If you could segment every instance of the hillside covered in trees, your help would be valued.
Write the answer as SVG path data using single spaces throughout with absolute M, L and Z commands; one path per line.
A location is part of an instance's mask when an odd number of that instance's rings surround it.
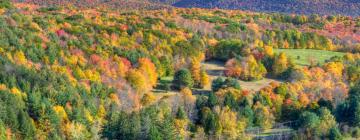
M 172 4 L 178 7 L 188 7 L 210 8 L 233 9 L 237 9 L 254 11 L 263 12 L 278 12 L 294 14 L 308 14 L 306 15 L 315 14 L 326 15 L 339 14 L 353 16 L 360 16 L 360 2 L 356 0 L 179 0 Z
M 20 2 L 39 5 L 44 6 L 67 6 L 81 8 L 95 8 L 104 7 L 113 9 L 130 10 L 135 10 L 148 9 L 146 10 L 153 9 L 162 9 L 171 7 L 165 4 L 168 4 L 166 3 L 144 0 L 11 0 L 14 2 Z
M 58 0 L 12 0 L 15 2 L 24 2 L 36 4 L 41 5 L 73 5 L 79 7 L 90 7 L 94 8 L 99 6 L 117 9 L 158 9 L 171 8 L 170 6 L 190 8 L 218 8 L 222 9 L 245 10 L 261 12 L 276 12 L 292 14 L 304 14 L 309 15 L 313 14 L 326 15 L 336 15 L 338 14 L 350 16 L 360 16 L 360 2 L 356 0 L 66 0 L 62 1 Z
M 360 139 L 360 18 L 338 15 L 321 16 L 317 15 L 293 15 L 274 13 L 262 13 L 233 10 L 172 8 L 145 10 L 125 10 L 99 6 L 93 7 L 69 7 L 30 3 L 14 3 L 7 0 L 1 0 L 0 8 L 0 139 L 37 139 L 41 140 L 50 139 L 117 139 L 136 140 L 140 139 L 159 140 L 192 139 L 323 139 L 337 140 L 348 138 Z M 172 3 L 177 1 L 156 1 Z M 258 84 L 262 79 L 268 82 Z M 314 52 L 323 56 L 314 56 Z

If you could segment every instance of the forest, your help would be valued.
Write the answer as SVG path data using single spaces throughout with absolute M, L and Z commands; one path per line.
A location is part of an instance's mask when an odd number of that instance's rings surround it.
M 90 7 L 94 8 L 99 7 L 105 7 L 115 9 L 125 9 L 129 10 L 140 9 L 161 9 L 174 7 L 191 8 L 225 9 L 238 10 L 244 10 L 262 12 L 269 12 L 295 14 L 304 14 L 309 15 L 313 14 L 328 15 L 334 15 L 359 16 L 360 14 L 359 7 L 360 9 L 360 3 L 356 0 L 11 0 L 17 2 L 25 2 L 39 5 L 52 6 L 56 6 L 60 5 L 65 6 L 74 6 L 83 8 L 86 7 Z
M 152 1 L 158 1 L 167 3 L 172 2 L 172 4 L 177 7 L 193 7 L 210 8 L 233 9 L 237 9 L 254 11 L 265 12 L 279 12 L 293 14 L 293 13 L 300 14 L 305 14 L 309 15 L 315 13 L 323 15 L 329 15 L 333 14 L 336 15 L 338 14 L 352 16 L 359 16 L 360 14 L 359 7 L 360 9 L 360 3 L 356 0 L 175 0 L 177 1 L 171 0 L 149 0 Z
M 160 140 L 195 139 L 238 139 L 242 140 L 261 139 L 292 139 L 296 140 L 319 139 L 339 140 L 360 138 L 360 18 L 341 15 L 309 15 L 253 12 L 237 10 L 204 9 L 194 8 L 175 8 L 132 10 L 115 9 L 106 7 L 90 7 L 42 6 L 31 3 L 20 3 L 2 0 L 0 6 L 0 140 L 34 139 L 41 140 L 54 139 L 85 140 L 89 139 Z

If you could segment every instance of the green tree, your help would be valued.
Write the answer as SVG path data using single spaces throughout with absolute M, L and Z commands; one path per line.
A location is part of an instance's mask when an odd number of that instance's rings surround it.
M 216 79 L 212 81 L 212 91 L 215 92 L 222 88 L 224 82 L 224 78 L 220 77 L 216 78 Z
M 332 102 L 330 100 L 326 100 L 323 98 L 322 98 L 317 102 L 320 107 L 325 107 L 331 111 L 333 111 L 333 107 L 334 109 Z
M 177 135 L 175 126 L 174 125 L 174 118 L 169 114 L 165 114 L 163 122 L 162 122 L 160 127 L 160 131 L 162 134 L 162 138 L 168 140 L 175 140 Z
M 239 55 L 243 56 L 245 55 L 242 51 L 243 48 L 245 48 L 246 44 L 243 42 L 239 40 L 224 40 L 222 41 L 221 41 L 215 46 L 211 48 L 210 47 L 210 51 L 215 58 L 218 59 L 225 61 L 229 59 Z
M 232 78 L 227 78 L 224 82 L 223 87 L 227 88 L 231 87 L 236 89 L 241 90 L 241 87 L 239 83 L 236 79 Z
M 329 134 L 329 139 L 332 140 L 342 140 L 343 138 L 342 139 L 342 134 L 340 132 L 338 128 L 334 127 L 335 128 L 331 128 Z
M 299 120 L 302 127 L 305 128 L 313 128 L 317 127 L 320 122 L 320 119 L 319 118 L 315 113 L 306 111 L 307 112 L 303 112 L 300 117 L 300 120 Z
M 158 127 L 157 127 L 153 125 L 153 126 L 150 127 L 149 136 L 148 135 L 149 140 L 162 140 L 163 139 L 160 132 L 159 133 Z
M 221 126 L 220 127 L 218 116 L 209 109 L 211 108 L 205 108 L 202 110 L 201 121 L 204 127 L 206 133 L 210 135 L 215 135 L 217 133 Z
M 112 114 L 109 119 L 109 123 L 108 121 L 107 126 L 106 124 L 102 133 L 104 138 L 113 139 L 130 139 L 132 140 L 139 139 L 140 129 L 140 120 L 139 116 L 135 113 L 129 115 L 124 112 L 121 112 L 117 113 L 112 113 Z
M 330 129 L 336 127 L 337 125 L 335 118 L 331 113 L 330 110 L 324 107 L 323 107 L 321 108 L 320 109 L 318 115 L 320 120 L 320 124 L 318 126 L 318 130 L 322 135 L 326 135 L 329 134 Z
M 233 87 L 231 88 L 239 89 L 240 91 L 241 87 L 239 83 L 236 79 L 232 78 L 228 78 L 224 79 L 225 78 L 218 77 L 217 79 L 213 80 L 212 85 L 212 91 L 215 92 L 219 90 L 219 89 Z
M 236 110 L 238 107 L 237 103 L 233 94 L 229 93 L 227 93 L 224 98 L 224 106 L 228 106 L 229 108 L 234 109 Z
M 20 111 L 20 114 L 19 112 L 18 116 L 20 127 L 19 127 L 21 134 L 22 134 L 24 139 L 33 139 L 35 135 L 35 129 L 36 131 L 35 125 L 33 121 L 28 115 L 28 114 L 22 111 Z
M 275 88 L 275 93 L 276 93 L 284 97 L 285 97 L 288 91 L 287 85 L 285 84 L 281 84 L 281 85 Z
M 343 103 L 339 104 L 336 110 L 336 117 L 338 121 L 342 122 L 346 122 L 353 126 L 360 126 L 360 82 L 359 82 L 351 88 L 349 92 L 349 96 Z
M 173 84 L 176 89 L 181 89 L 187 87 L 192 88 L 194 83 L 194 82 L 191 75 L 190 71 L 187 69 L 182 69 L 178 71 L 177 71 L 174 76 Z
M 211 108 L 216 106 L 217 104 L 218 106 L 218 101 L 217 97 L 214 93 L 210 93 L 208 97 L 208 106 L 211 107 Z
M 0 9 L 3 8 L 12 8 L 13 6 L 11 1 L 9 0 L 1 0 L 0 3 Z
M 247 119 L 247 124 L 249 127 L 253 126 L 254 120 L 254 112 L 250 106 L 249 105 L 245 106 L 240 112 L 240 115 Z
M 0 139 L 5 140 L 6 138 L 6 127 L 4 123 L 3 124 L 2 120 L 0 120 Z
M 186 112 L 185 112 L 183 107 L 179 107 L 177 112 L 176 117 L 178 119 L 186 119 L 187 117 Z

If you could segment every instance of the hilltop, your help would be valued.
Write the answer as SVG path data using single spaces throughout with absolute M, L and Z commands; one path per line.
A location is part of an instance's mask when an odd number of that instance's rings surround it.
M 295 14 L 304 14 L 308 15 L 312 14 L 327 15 L 337 15 L 337 14 L 349 16 L 360 16 L 360 2 L 353 0 L 319 0 L 315 1 L 311 0 L 225 0 L 227 1 L 221 0 L 64 0 L 66 1 L 58 0 L 12 0 L 15 2 L 23 2 L 45 6 L 57 6 L 72 5 L 83 8 L 106 7 L 116 9 L 126 10 L 131 9 L 161 9 L 168 8 L 172 6 L 176 7 L 191 8 L 205 8 L 214 9 L 212 8 L 239 10 L 245 10 L 261 12 L 275 12 Z
M 308 14 L 315 14 L 326 15 L 337 14 L 353 16 L 360 16 L 360 2 L 355 0 L 315 0 L 317 1 L 311 0 L 225 0 L 227 1 L 221 0 L 181 0 L 174 3 L 173 2 L 173 6 L 180 7 L 190 7 L 209 8 L 232 9 L 237 9 L 254 11 L 265 12 L 278 12 L 285 13 Z
M 91 8 L 104 7 L 116 9 L 128 10 L 132 10 L 137 9 L 135 10 L 144 9 L 162 9 L 170 6 L 163 4 L 155 2 L 150 2 L 146 0 L 13 0 L 13 2 L 20 2 L 34 4 L 44 6 L 67 6 L 69 5 L 81 8 Z

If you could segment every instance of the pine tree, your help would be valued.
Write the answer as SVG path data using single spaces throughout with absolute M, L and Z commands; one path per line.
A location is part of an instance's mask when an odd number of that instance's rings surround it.
M 180 89 L 187 87 L 192 88 L 194 83 L 194 82 L 192 78 L 191 73 L 190 74 L 189 70 L 186 69 L 182 69 L 176 72 L 174 77 L 173 84 L 175 88 Z
M 35 129 L 36 131 L 35 125 L 33 121 L 25 112 L 21 111 L 20 111 L 18 115 L 19 122 L 20 126 L 19 128 L 22 135 L 24 139 L 33 139 L 35 135 Z
M 159 130 L 158 127 L 157 127 L 154 125 L 153 124 L 150 128 L 148 138 L 150 140 L 163 140 L 162 135 Z
M 208 106 L 212 108 L 213 107 L 215 107 L 218 103 L 218 101 L 216 95 L 214 93 L 210 93 L 208 99 Z
M 186 113 L 183 108 L 184 107 L 178 107 L 178 110 L 176 116 L 177 119 L 186 119 L 187 117 Z
M 329 134 L 329 139 L 332 140 L 342 140 L 342 138 L 343 140 L 342 135 L 338 128 L 334 127 L 335 128 L 331 128 Z
M 162 138 L 168 140 L 175 140 L 177 135 L 176 130 L 174 124 L 174 119 L 169 114 L 165 114 L 164 119 L 161 124 L 160 132 L 162 133 Z
M 6 132 L 6 127 L 2 120 L 0 120 L 0 139 L 4 140 L 7 139 Z
M 225 95 L 224 102 L 224 106 L 227 106 L 232 109 L 237 109 L 238 106 L 236 101 L 234 95 L 230 93 L 228 93 Z
M 215 92 L 222 88 L 224 82 L 225 80 L 223 79 L 225 78 L 220 77 L 216 78 L 216 79 L 212 81 L 212 91 Z

